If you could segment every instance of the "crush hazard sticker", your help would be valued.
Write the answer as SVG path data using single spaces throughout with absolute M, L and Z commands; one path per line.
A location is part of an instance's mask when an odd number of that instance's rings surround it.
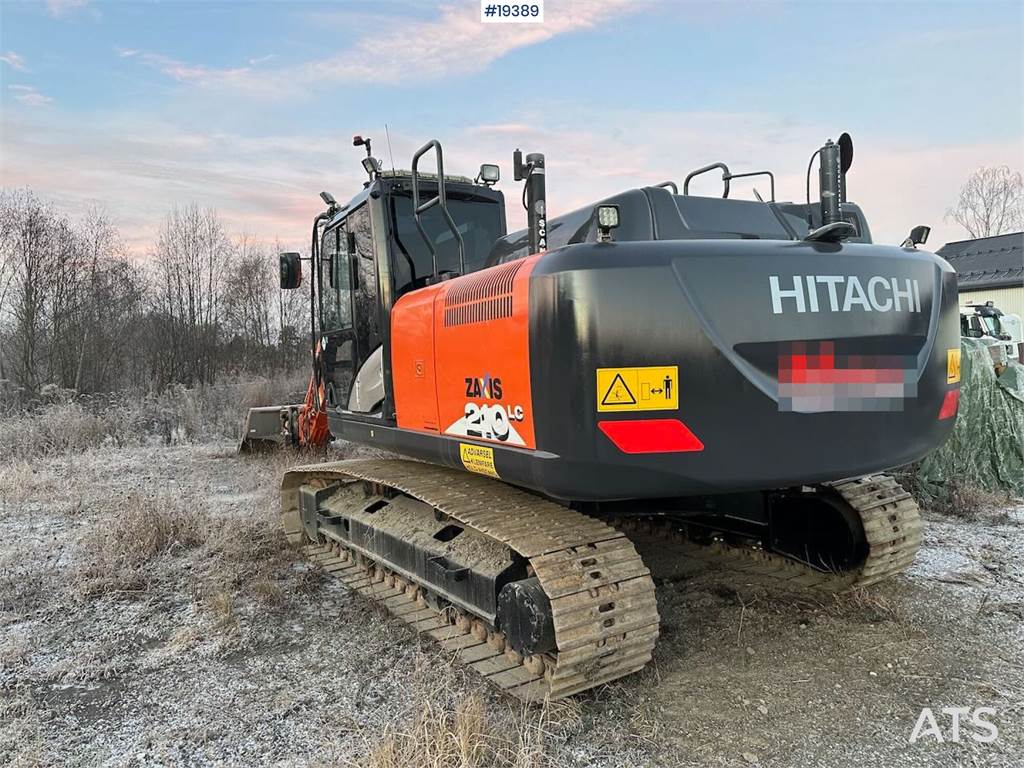
M 460 457 L 464 466 L 468 471 L 499 478 L 494 462 L 494 452 L 492 448 L 481 446 L 460 443 Z
M 652 367 L 618 368 L 602 368 L 596 370 L 597 412 L 643 411 L 648 410 L 674 410 L 678 408 L 678 366 L 656 366 Z
M 947 384 L 959 382 L 961 378 L 961 348 L 956 348 L 947 350 Z

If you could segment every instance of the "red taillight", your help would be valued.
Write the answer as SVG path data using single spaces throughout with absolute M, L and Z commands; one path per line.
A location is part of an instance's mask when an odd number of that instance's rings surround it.
M 938 415 L 938 419 L 942 420 L 954 417 L 957 413 L 960 393 L 960 389 L 954 389 L 946 392 L 945 396 Z
M 622 451 L 630 454 L 699 451 L 704 450 L 704 444 L 681 421 L 674 419 L 652 419 L 646 420 L 612 421 L 600 421 L 598 425 L 602 432 Z

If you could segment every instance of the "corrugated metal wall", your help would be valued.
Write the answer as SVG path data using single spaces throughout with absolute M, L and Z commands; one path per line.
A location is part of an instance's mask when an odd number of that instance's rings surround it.
M 1006 314 L 1016 314 L 1024 318 L 1024 286 L 1019 287 L 1003 288 L 966 292 L 961 288 L 959 295 L 959 302 L 962 307 L 971 301 L 977 304 L 983 304 L 987 301 L 992 300 L 994 305 Z

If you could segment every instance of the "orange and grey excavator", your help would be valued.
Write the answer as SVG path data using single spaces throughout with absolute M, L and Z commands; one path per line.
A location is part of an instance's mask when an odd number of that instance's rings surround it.
M 288 537 L 318 564 L 436 640 L 497 685 L 525 701 L 570 695 L 638 670 L 649 661 L 660 626 L 653 582 L 626 530 L 657 531 L 667 542 L 707 547 L 736 563 L 810 589 L 836 590 L 873 584 L 909 566 L 922 539 L 918 505 L 884 470 L 922 457 L 950 434 L 959 404 L 959 347 L 956 275 L 944 260 L 920 248 L 928 228 L 916 227 L 901 247 L 875 244 L 862 210 L 845 198 L 853 144 L 845 134 L 818 149 L 819 199 L 800 203 L 776 201 L 771 172 L 734 173 L 722 162 L 697 169 L 683 180 L 632 189 L 554 218 L 547 218 L 544 155 L 514 153 L 514 177 L 522 182 L 528 227 L 508 234 L 497 166 L 483 165 L 475 179 L 445 174 L 441 144 L 432 140 L 414 153 L 410 171 L 385 172 L 362 137 L 368 181 L 345 206 L 323 192 L 327 208 L 314 219 L 310 256 L 280 255 L 281 288 L 297 289 L 308 264 L 313 373 L 305 404 L 251 411 L 242 447 L 271 443 L 319 445 L 331 438 L 373 446 L 408 458 L 353 459 L 292 468 L 282 482 L 283 523 Z M 770 199 L 734 199 L 729 186 L 750 176 L 766 179 Z M 693 178 L 711 171 L 721 175 L 722 197 L 690 195 Z M 437 173 L 419 170 L 432 154 Z

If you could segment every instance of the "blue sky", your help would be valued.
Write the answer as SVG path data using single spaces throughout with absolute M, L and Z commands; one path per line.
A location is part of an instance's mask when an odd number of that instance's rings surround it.
M 932 224 L 936 246 L 963 233 L 941 219 L 967 174 L 982 164 L 1024 165 L 1024 4 L 1014 3 L 779 3 L 547 0 L 545 23 L 538 25 L 482 25 L 477 2 L 129 2 L 4 0 L 0 6 L 0 168 L 4 186 L 28 185 L 70 210 L 95 201 L 107 208 L 140 254 L 169 206 L 193 201 L 218 208 L 236 232 L 301 244 L 323 187 L 342 199 L 357 190 L 362 176 L 349 136 L 367 133 L 388 164 L 383 125 L 389 124 L 396 166 L 406 166 L 414 147 L 435 136 L 444 141 L 449 170 L 472 174 L 481 161 L 502 164 L 507 197 L 517 198 L 509 157 L 516 146 L 548 155 L 550 207 L 557 214 L 629 186 L 681 178 L 692 167 L 723 159 L 737 170 L 774 169 L 781 198 L 801 198 L 807 157 L 826 138 L 850 130 L 858 147 L 849 192 L 865 208 L 878 240 L 899 240 L 914 223 Z M 511 223 L 522 222 L 516 205 L 509 205 Z

